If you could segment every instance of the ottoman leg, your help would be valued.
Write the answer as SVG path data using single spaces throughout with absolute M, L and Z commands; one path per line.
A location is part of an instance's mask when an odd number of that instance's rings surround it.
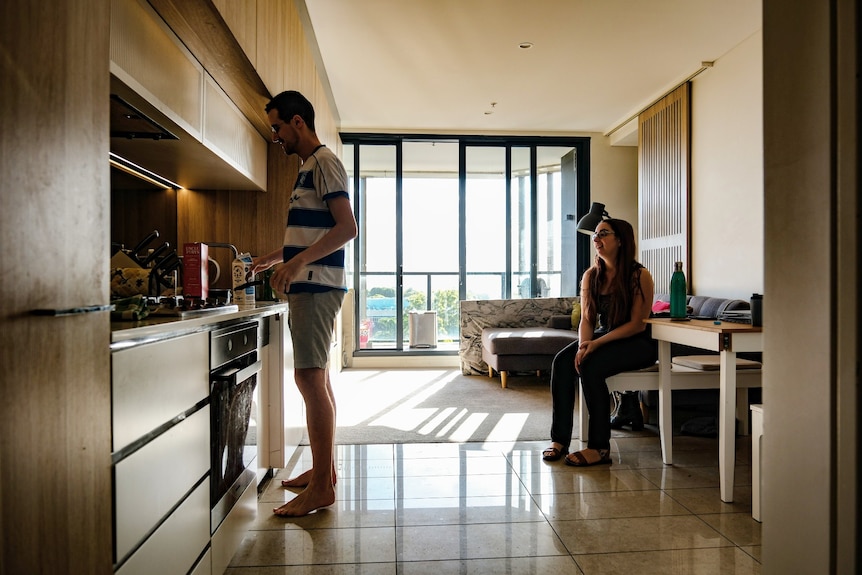
M 504 389 L 507 387 L 507 373 L 506 371 L 502 371 L 500 372 L 501 378 L 501 384 Z

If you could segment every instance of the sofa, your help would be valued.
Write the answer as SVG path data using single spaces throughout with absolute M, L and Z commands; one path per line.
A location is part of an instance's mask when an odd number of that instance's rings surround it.
M 464 375 L 488 375 L 489 365 L 483 354 L 482 335 L 486 328 L 498 329 L 502 332 L 534 328 L 532 334 L 536 342 L 548 343 L 543 338 L 551 333 L 545 331 L 553 317 L 565 316 L 569 318 L 567 328 L 571 327 L 570 317 L 574 303 L 578 301 L 578 297 L 559 297 L 553 298 L 502 299 L 486 300 L 464 300 L 459 303 L 459 315 L 460 331 L 459 354 L 461 370 Z M 503 361 L 512 360 L 515 364 L 505 364 L 495 363 L 497 359 L 489 358 L 499 371 L 500 365 L 507 365 L 506 371 L 535 371 L 535 361 L 531 358 L 532 354 L 498 354 Z M 550 360 L 543 360 L 538 363 L 540 369 L 549 369 Z M 570 329 L 561 330 L 566 337 L 572 337 L 575 332 Z M 511 340 L 514 336 L 514 331 L 507 339 Z M 550 355 L 549 351 L 538 355 Z
M 471 303 L 462 301 L 461 314 L 462 339 L 461 354 L 462 373 L 466 375 L 481 373 L 494 377 L 495 371 L 499 373 L 502 387 L 507 387 L 507 375 L 512 372 L 541 372 L 551 369 L 553 357 L 564 347 L 577 339 L 577 329 L 571 325 L 572 304 L 579 298 L 568 298 L 545 298 L 529 300 L 487 300 Z M 703 296 L 688 296 L 689 316 L 716 318 L 726 311 L 749 309 L 749 301 Z M 703 355 L 703 351 L 673 344 L 672 356 L 693 355 Z M 654 299 L 653 309 L 662 309 L 669 300 L 668 294 L 658 294 Z M 530 314 L 530 302 L 547 302 L 532 306 L 541 309 L 542 313 Z M 515 317 L 512 313 L 515 309 L 519 310 Z M 467 353 L 472 346 L 472 354 Z

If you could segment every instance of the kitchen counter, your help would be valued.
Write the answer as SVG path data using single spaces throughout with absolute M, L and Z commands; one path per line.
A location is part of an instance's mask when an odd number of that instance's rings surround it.
M 151 316 L 139 321 L 111 321 L 111 350 L 115 351 L 140 344 L 153 342 L 196 332 L 210 330 L 213 325 L 251 318 L 259 318 L 287 312 L 288 306 L 286 301 L 266 301 L 247 306 L 240 306 L 238 310 L 234 309 L 221 311 L 216 308 L 209 312 L 191 317 Z

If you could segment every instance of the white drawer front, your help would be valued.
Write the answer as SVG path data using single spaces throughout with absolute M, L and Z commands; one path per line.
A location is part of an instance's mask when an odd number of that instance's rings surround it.
M 208 549 L 201 559 L 199 563 L 195 566 L 194 570 L 189 573 L 189 575 L 212 575 L 212 562 L 211 549 Z
M 151 575 L 155 573 L 162 575 L 186 575 L 209 542 L 210 537 L 209 528 L 209 480 L 205 480 L 160 527 L 117 571 L 117 575 Z M 211 561 L 208 553 L 194 571 L 209 574 Z
M 113 452 L 118 450 L 192 407 L 209 394 L 209 333 L 203 332 L 151 344 L 147 344 L 112 353 L 112 370 Z
M 115 497 L 116 533 L 115 542 L 118 560 L 124 557 L 157 523 L 210 468 L 210 406 L 206 406 L 115 465 Z M 206 527 L 209 531 L 209 492 L 207 489 L 206 512 Z
M 224 573 L 233 557 L 239 548 L 246 535 L 256 520 L 258 508 L 257 491 L 257 484 L 253 481 L 246 489 L 228 515 L 213 535 L 211 543 L 212 571 L 214 575 Z

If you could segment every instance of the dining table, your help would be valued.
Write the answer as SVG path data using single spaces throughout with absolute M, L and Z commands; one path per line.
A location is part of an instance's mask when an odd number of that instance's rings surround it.
M 735 414 L 737 385 L 736 355 L 740 352 L 763 352 L 763 330 L 761 326 L 715 319 L 667 318 L 650 318 L 643 321 L 651 326 L 651 336 L 658 342 L 659 362 L 659 421 L 669 422 L 671 417 L 671 343 L 681 344 L 719 353 L 719 405 L 718 430 L 719 454 L 719 476 L 721 500 L 728 503 L 733 502 L 734 490 L 736 438 L 736 418 Z M 663 463 L 672 465 L 672 434 L 662 434 L 661 443 Z

